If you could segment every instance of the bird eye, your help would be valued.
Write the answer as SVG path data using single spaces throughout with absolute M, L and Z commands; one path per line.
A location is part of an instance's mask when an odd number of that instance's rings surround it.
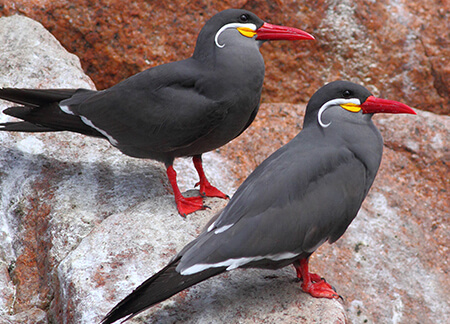
M 239 18 L 240 21 L 243 22 L 247 22 L 249 19 L 249 15 L 247 14 L 242 14 Z
M 344 90 L 343 93 L 343 97 L 345 98 L 349 98 L 352 94 L 350 90 Z

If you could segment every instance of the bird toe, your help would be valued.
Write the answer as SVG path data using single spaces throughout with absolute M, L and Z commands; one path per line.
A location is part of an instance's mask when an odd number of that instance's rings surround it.
M 203 210 L 207 208 L 207 207 L 203 205 L 203 198 L 198 196 L 194 197 L 182 197 L 176 201 L 178 212 L 184 217 L 188 216 L 187 215 L 199 210 Z
M 337 299 L 341 298 L 343 300 L 342 296 L 338 295 L 333 287 L 323 279 L 319 281 L 315 282 L 308 285 L 302 285 L 302 288 L 304 292 L 308 293 L 312 296 L 318 298 L 322 298 Z
M 200 185 L 200 195 L 203 197 L 215 197 L 225 199 L 229 199 L 229 196 L 225 194 L 215 187 L 211 185 L 203 185 L 205 186 Z

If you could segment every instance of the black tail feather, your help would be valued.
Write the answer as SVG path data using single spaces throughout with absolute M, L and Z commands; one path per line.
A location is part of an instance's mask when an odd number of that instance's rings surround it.
M 37 125 L 27 122 L 10 122 L 6 123 L 0 123 L 0 131 L 22 132 L 51 132 L 55 131 L 55 130 L 45 127 Z
M 24 120 L 24 122 L 9 122 L 0 124 L 0 131 L 40 132 L 59 131 L 71 131 L 91 136 L 104 138 L 104 136 L 96 130 L 82 122 L 82 120 L 77 116 L 64 113 L 59 107 L 58 103 L 51 103 L 36 108 L 27 106 L 26 107 L 20 106 L 7 108 L 2 112 L 8 115 Z
M 62 111 L 59 105 L 60 101 L 70 98 L 77 92 L 90 92 L 90 90 L 84 89 L 50 89 L 46 90 L 36 89 L 22 89 L 4 88 L 0 90 L 0 98 L 20 104 L 26 105 L 24 106 L 16 106 L 5 109 L 2 113 L 24 120 L 24 122 L 9 122 L 0 124 L 0 131 L 40 132 L 59 131 L 71 131 L 91 136 L 100 137 L 104 138 L 104 136 L 96 130 L 82 122 L 80 117 L 68 114 Z
M 63 100 L 69 98 L 74 95 L 77 89 L 28 89 L 6 88 L 2 88 L 0 91 L 0 98 L 5 100 L 24 105 L 34 107 L 38 107 L 49 103 L 62 101 Z
M 159 272 L 147 280 L 138 287 L 129 295 L 115 306 L 105 317 L 101 323 L 104 324 L 110 324 L 124 317 L 128 320 L 146 309 L 168 298 L 185 289 L 211 277 L 219 274 L 225 271 L 225 267 L 209 269 L 196 274 L 183 276 L 175 270 L 181 258 L 177 258 Z

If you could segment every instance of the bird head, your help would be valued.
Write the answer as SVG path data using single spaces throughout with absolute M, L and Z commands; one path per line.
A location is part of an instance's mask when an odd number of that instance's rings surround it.
M 305 120 L 306 127 L 306 121 L 310 122 L 312 118 L 317 118 L 317 122 L 322 128 L 326 128 L 331 125 L 332 121 L 324 122 L 323 115 L 325 111 L 331 109 L 341 109 L 337 111 L 341 116 L 350 117 L 348 114 L 358 114 L 371 116 L 376 113 L 387 113 L 396 114 L 401 113 L 412 114 L 416 114 L 412 108 L 400 102 L 374 97 L 367 89 L 360 85 L 346 81 L 334 81 L 324 86 L 315 93 L 311 98 L 306 109 Z
M 198 38 L 194 55 L 201 55 L 200 51 L 204 51 L 205 45 L 213 40 L 215 47 L 221 49 L 234 40 L 237 42 L 243 39 L 235 37 L 242 37 L 245 39 L 252 39 L 260 43 L 271 40 L 314 40 L 313 36 L 297 28 L 274 25 L 265 22 L 250 11 L 238 9 L 229 9 L 218 13 L 207 22 L 201 31 Z M 228 33 L 231 31 L 235 31 L 235 33 Z

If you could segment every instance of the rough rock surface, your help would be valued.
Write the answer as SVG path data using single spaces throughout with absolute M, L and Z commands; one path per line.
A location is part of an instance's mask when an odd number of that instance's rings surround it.
M 4 17 L 1 18 L 1 24 L 0 35 L 2 43 L 2 47 L 0 53 L 0 65 L 2 72 L 0 76 L 2 80 L 2 87 L 29 87 L 28 80 L 32 78 L 36 80 L 36 88 L 44 88 L 52 86 L 60 88 L 76 87 L 95 88 L 94 84 L 89 77 L 84 74 L 80 69 L 80 61 L 76 56 L 65 51 L 61 51 L 61 44 L 54 36 L 44 30 L 40 23 L 23 16 L 16 15 L 8 18 Z
M 30 134 L 0 133 L 0 286 L 0 323 L 22 324 L 51 323 L 94 323 L 99 321 L 111 307 L 149 276 L 163 266 L 183 246 L 200 232 L 211 217 L 227 203 L 223 199 L 208 199 L 206 203 L 212 209 L 196 213 L 185 219 L 178 216 L 162 165 L 155 162 L 128 158 L 104 141 L 70 133 Z M 139 317 L 134 322 L 182 323 L 227 321 L 254 322 L 271 322 L 290 321 L 310 323 L 324 320 L 328 323 L 346 323 L 344 305 L 337 301 L 315 299 L 301 293 L 299 285 L 295 282 L 293 269 L 285 269 L 279 272 L 250 270 L 222 275 L 180 294 Z M 92 87 L 92 83 L 83 74 L 76 58 L 57 45 L 57 41 L 38 24 L 24 17 L 0 18 L 0 43 L 9 45 L 1 49 L 2 60 L 13 62 L 15 58 L 24 58 L 24 62 L 18 62 L 13 65 L 0 65 L 0 86 L 53 87 Z M 235 178 L 227 169 L 227 161 L 215 152 L 205 155 L 205 167 L 214 184 L 232 194 L 235 189 Z M 178 160 L 174 167 L 180 171 L 182 188 L 190 188 L 196 181 L 195 172 L 189 160 Z M 30 46 L 29 41 L 41 40 L 37 46 Z M 1 101 L 0 110 L 9 104 Z M 41 76 L 40 71 L 45 71 L 49 75 Z
M 141 0 L 130 2 L 119 1 L 63 0 L 57 1 L 35 0 L 9 0 L 0 5 L 0 14 L 9 15 L 20 13 L 42 22 L 62 43 L 68 50 L 78 55 L 87 74 L 93 78 L 98 88 L 108 87 L 148 67 L 188 57 L 193 53 L 196 36 L 206 20 L 216 13 L 229 7 L 249 9 L 271 23 L 296 26 L 312 33 L 316 38 L 316 42 L 273 42 L 262 47 L 267 70 L 262 102 L 306 102 L 316 89 L 327 82 L 342 78 L 371 85 L 373 90 L 385 97 L 393 97 L 412 106 L 442 114 L 450 113 L 450 27 L 450 7 L 448 1 L 432 0 L 415 1 L 401 0 L 358 1 L 346 0 L 320 0 L 316 1 L 298 0 L 231 0 L 219 1 L 203 0 L 153 1 Z

